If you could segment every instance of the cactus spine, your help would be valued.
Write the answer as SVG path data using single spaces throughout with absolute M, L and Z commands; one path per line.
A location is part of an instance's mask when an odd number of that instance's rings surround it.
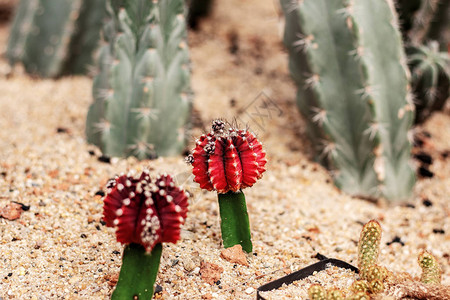
M 186 134 L 190 118 L 191 104 L 189 97 L 189 80 L 190 76 L 188 50 L 186 40 L 186 26 L 184 0 L 157 0 L 118 1 L 108 0 L 107 8 L 110 19 L 104 26 L 105 43 L 100 50 L 98 75 L 94 78 L 93 91 L 94 101 L 88 112 L 86 130 L 88 141 L 100 147 L 103 153 L 110 156 L 135 156 L 140 159 L 179 154 L 185 148 Z
M 323 163 L 336 171 L 335 184 L 350 194 L 368 197 L 377 197 L 381 195 L 393 201 L 408 199 L 414 182 L 414 174 L 409 164 L 411 146 L 406 136 L 413 120 L 413 106 L 407 98 L 408 73 L 392 0 L 373 1 L 367 0 L 335 0 L 331 1 L 319 0 L 305 0 L 301 1 L 281 0 L 286 19 L 286 24 L 284 40 L 289 52 L 289 63 L 291 74 L 298 86 L 297 102 L 301 112 L 307 119 L 309 133 Z M 389 43 L 379 42 L 389 39 Z
M 6 54 L 12 66 L 21 61 L 28 73 L 44 77 L 55 77 L 67 73 L 85 73 L 92 60 L 92 55 L 98 43 L 102 19 L 104 15 L 105 0 L 21 0 L 17 8 L 10 33 L 9 41 Z

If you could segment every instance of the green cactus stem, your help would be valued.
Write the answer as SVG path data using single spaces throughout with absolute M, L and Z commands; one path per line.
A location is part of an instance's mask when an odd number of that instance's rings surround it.
M 382 231 L 380 224 L 376 220 L 372 220 L 365 224 L 361 232 L 359 241 L 358 246 L 358 266 L 360 273 L 361 279 L 367 279 L 367 273 L 370 267 L 376 265 L 378 259 L 380 248 L 380 243 Z
M 242 191 L 234 192 L 231 191 L 224 194 L 218 194 L 219 207 L 220 211 L 222 237 L 224 248 L 228 248 L 240 244 L 243 250 L 250 254 L 253 249 L 251 237 L 248 213 L 244 194 Z
M 6 55 L 12 67 L 17 63 L 23 63 L 26 71 L 31 74 L 43 77 L 55 77 L 65 74 L 79 74 L 86 73 L 92 61 L 93 52 L 97 47 L 100 35 L 100 30 L 105 11 L 105 0 L 21 0 L 18 5 L 12 25 Z
M 428 284 L 440 284 L 441 282 L 441 270 L 439 264 L 436 260 L 434 256 L 428 252 L 424 251 L 419 255 L 418 260 L 419 264 L 422 269 L 421 282 Z
M 289 51 L 289 65 L 291 74 L 297 85 L 297 103 L 301 112 L 307 119 L 307 130 L 317 152 L 317 158 L 335 174 L 335 184 L 344 191 L 353 195 L 371 198 L 383 196 L 391 201 L 404 201 L 410 197 L 415 179 L 413 170 L 409 164 L 411 147 L 408 135 L 413 119 L 413 104 L 407 96 L 408 74 L 401 36 L 397 26 L 397 20 L 392 0 L 359 0 L 349 1 L 305 0 L 301 1 L 281 0 L 286 20 L 284 42 Z M 385 43 L 379 41 L 390 41 Z
M 93 89 L 94 101 L 89 110 L 86 125 L 87 142 L 97 145 L 105 155 L 123 157 L 132 156 L 143 159 L 180 154 L 184 150 L 189 129 L 191 108 L 189 80 L 190 76 L 189 59 L 186 35 L 185 4 L 183 0 L 168 0 L 150 1 L 146 0 L 126 1 L 107 0 L 107 7 L 109 21 L 105 23 L 103 34 L 105 41 L 100 50 L 98 75 L 94 78 Z
M 111 298 L 112 300 L 133 299 L 150 299 L 153 297 L 154 285 L 158 272 L 162 250 L 162 245 L 158 244 L 154 247 L 151 253 L 147 253 L 144 247 L 138 244 L 130 244 L 125 247 L 123 254 L 123 261 L 118 281 Z

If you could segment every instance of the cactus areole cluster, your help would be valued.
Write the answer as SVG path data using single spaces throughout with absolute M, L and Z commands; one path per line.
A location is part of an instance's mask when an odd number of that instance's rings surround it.
M 186 160 L 193 166 L 194 181 L 199 183 L 200 187 L 209 191 L 217 190 L 221 220 L 221 227 L 223 244 L 225 248 L 231 247 L 240 244 L 245 252 L 252 253 L 252 246 L 249 222 L 245 199 L 242 189 L 252 186 L 264 173 L 267 161 L 261 144 L 257 139 L 255 135 L 247 130 L 237 129 L 221 120 L 215 120 L 212 124 L 211 132 L 203 135 L 197 140 L 196 145 Z
M 117 177 L 109 182 L 107 194 L 104 200 L 104 211 L 103 216 L 107 226 L 116 228 L 117 241 L 126 245 L 123 256 L 123 263 L 117 285 L 111 299 L 131 299 L 150 298 L 153 294 L 153 287 L 158 271 L 162 248 L 161 243 L 166 242 L 176 243 L 180 238 L 180 228 L 187 216 L 188 198 L 186 193 L 175 185 L 172 178 L 168 175 L 161 175 L 152 180 L 148 171 L 144 171 L 140 176 L 136 177 L 124 175 Z
M 201 185 L 200 187 L 209 191 L 216 190 L 219 194 L 224 194 L 230 191 L 237 192 L 242 189 L 253 185 L 261 177 L 265 170 L 266 161 L 265 152 L 254 134 L 246 130 L 242 130 L 231 127 L 227 128 L 226 123 L 221 120 L 215 120 L 212 125 L 212 129 L 210 133 L 202 135 L 196 142 L 196 146 L 187 160 L 193 167 L 194 180 Z

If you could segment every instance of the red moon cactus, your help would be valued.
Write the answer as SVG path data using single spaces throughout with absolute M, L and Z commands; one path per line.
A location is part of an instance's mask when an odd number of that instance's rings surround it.
M 244 188 L 252 186 L 262 175 L 265 170 L 266 160 L 264 151 L 261 144 L 256 138 L 254 134 L 246 130 L 241 130 L 230 127 L 226 130 L 224 121 L 216 120 L 213 123 L 211 132 L 203 135 L 197 140 L 196 145 L 187 161 L 192 164 L 193 168 L 194 181 L 200 184 L 200 187 L 210 191 L 215 190 L 219 193 L 236 192 Z
M 108 183 L 108 188 L 107 195 L 104 200 L 104 220 L 107 226 L 116 228 L 116 236 L 118 241 L 123 244 L 129 244 L 133 243 L 143 245 L 147 252 L 151 252 L 155 245 L 164 242 L 170 242 L 174 243 L 180 239 L 180 228 L 187 216 L 188 198 L 185 192 L 181 189 L 176 187 L 172 179 L 169 175 L 164 175 L 158 176 L 155 181 L 151 179 L 148 171 L 144 171 L 139 178 L 124 175 L 117 177 Z

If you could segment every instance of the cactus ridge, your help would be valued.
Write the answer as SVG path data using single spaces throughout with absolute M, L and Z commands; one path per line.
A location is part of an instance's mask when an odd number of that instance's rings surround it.
M 186 39 L 186 28 L 184 0 L 171 0 L 149 1 L 139 0 L 137 1 L 127 1 L 125 6 L 119 1 L 108 1 L 107 11 L 111 19 L 104 27 L 105 43 L 100 50 L 99 59 L 99 72 L 94 80 L 93 91 L 95 100 L 88 113 L 86 130 L 88 142 L 98 145 L 107 156 L 135 156 L 140 159 L 179 154 L 185 148 L 191 108 L 189 81 L 190 73 L 188 51 Z
M 368 197 L 377 197 L 381 195 L 394 200 L 403 200 L 409 197 L 414 180 L 414 174 L 408 163 L 410 155 L 410 144 L 407 138 L 407 133 L 411 125 L 413 116 L 413 105 L 407 101 L 407 78 L 408 74 L 400 36 L 398 30 L 391 0 L 375 1 L 362 0 L 348 1 L 305 0 L 294 3 L 289 0 L 281 0 L 286 19 L 286 24 L 284 40 L 289 52 L 289 65 L 291 74 L 297 85 L 297 103 L 302 113 L 307 119 L 308 131 L 316 147 L 322 153 L 319 157 L 323 163 L 336 171 L 336 185 L 350 194 Z M 386 39 L 393 41 L 384 47 L 379 46 L 380 41 Z

